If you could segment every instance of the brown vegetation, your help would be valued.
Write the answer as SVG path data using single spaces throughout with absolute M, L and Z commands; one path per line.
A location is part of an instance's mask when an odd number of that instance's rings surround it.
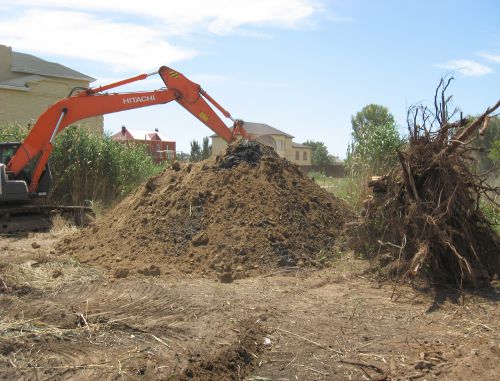
M 427 281 L 454 285 L 459 287 L 484 284 L 500 274 L 500 238 L 483 214 L 479 207 L 481 197 L 492 198 L 492 194 L 498 194 L 498 189 L 487 185 L 484 177 L 477 175 L 471 168 L 469 157 L 471 137 L 481 129 L 487 128 L 488 117 L 500 106 L 500 101 L 472 121 L 461 117 L 453 122 L 448 115 L 448 101 L 444 93 L 450 83 L 443 80 L 436 92 L 435 110 L 432 114 L 425 106 L 413 107 L 409 112 L 409 142 L 404 151 L 398 153 L 400 166 L 385 176 L 372 182 L 374 190 L 373 198 L 367 202 L 364 221 L 365 237 L 378 260 L 375 265 L 382 268 L 382 275 L 397 279 L 417 276 Z

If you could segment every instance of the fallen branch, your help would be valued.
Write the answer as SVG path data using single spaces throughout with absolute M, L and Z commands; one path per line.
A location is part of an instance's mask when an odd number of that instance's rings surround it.
M 159 342 L 165 346 L 170 349 L 172 349 L 167 343 L 158 337 L 152 334 L 151 335 L 155 340 Z
M 2 276 L 0 275 L 1 288 L 0 291 L 3 291 L 7 293 L 11 292 L 11 288 L 7 286 L 7 285 Z
M 368 374 L 367 376 L 370 377 L 370 381 L 383 381 L 387 380 L 387 376 L 385 371 L 379 367 L 375 365 L 362 362 L 345 360 L 339 360 L 340 363 L 342 363 L 361 367 L 362 368 L 370 368 L 383 375 L 380 377 L 375 379 L 371 378 Z
M 292 332 L 276 327 L 270 327 L 270 328 L 290 335 L 296 337 L 300 339 L 316 346 L 322 349 L 342 355 L 344 355 L 344 353 L 340 351 L 335 350 L 331 348 L 326 345 L 316 342 L 307 338 Z

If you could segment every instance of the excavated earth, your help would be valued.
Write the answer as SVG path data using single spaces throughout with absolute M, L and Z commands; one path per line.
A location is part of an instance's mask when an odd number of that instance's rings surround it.
M 323 267 L 332 256 L 332 248 L 337 244 L 346 223 L 354 217 L 346 203 L 324 190 L 300 172 L 297 166 L 278 156 L 273 149 L 253 141 L 242 141 L 229 146 L 224 154 L 197 164 L 181 164 L 177 162 L 158 176 L 151 179 L 135 193 L 124 200 L 96 223 L 59 243 L 58 249 L 66 254 L 76 256 L 82 263 L 97 264 L 111 271 L 119 278 L 130 274 L 157 275 L 179 272 L 218 276 L 221 282 L 274 271 L 282 267 Z

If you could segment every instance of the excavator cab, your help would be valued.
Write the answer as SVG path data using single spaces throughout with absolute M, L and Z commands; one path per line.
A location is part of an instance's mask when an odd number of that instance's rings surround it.
M 28 190 L 26 182 L 21 180 L 14 180 L 10 179 L 10 173 L 7 172 L 6 165 L 10 160 L 11 158 L 20 147 L 21 143 L 4 142 L 0 144 L 0 203 L 9 202 L 23 202 L 28 200 Z
M 0 203 L 11 202 L 23 203 L 29 201 L 30 195 L 28 190 L 29 182 L 34 165 L 34 163 L 29 165 L 15 178 L 12 173 L 7 170 L 7 165 L 12 157 L 20 147 L 22 143 L 16 142 L 2 142 L 0 145 Z M 46 196 L 50 189 L 52 181 L 52 175 L 48 163 L 40 179 L 40 183 L 37 194 L 31 196 Z
M 22 144 L 18 142 L 1 142 L 0 145 L 0 163 L 7 164 L 15 153 L 19 148 Z

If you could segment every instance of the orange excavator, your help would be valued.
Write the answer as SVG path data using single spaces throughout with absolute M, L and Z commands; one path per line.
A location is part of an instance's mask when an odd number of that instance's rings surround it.
M 69 206 L 63 207 L 46 204 L 34 201 L 48 195 L 53 180 L 48 163 L 56 136 L 67 126 L 85 118 L 138 108 L 168 103 L 175 100 L 219 136 L 229 144 L 239 136 L 249 138 L 245 131 L 241 120 L 236 120 L 197 84 L 191 81 L 182 74 L 164 65 L 157 72 L 140 75 L 107 85 L 94 88 L 76 88 L 65 98 L 55 103 L 42 113 L 25 139 L 22 143 L 0 143 L 0 233 L 18 230 L 34 230 L 25 226 L 31 215 L 42 214 L 56 210 L 60 212 L 76 212 L 77 215 L 88 208 L 77 206 Z M 153 91 L 124 93 L 110 93 L 106 91 L 134 82 L 142 80 L 158 73 L 167 87 Z M 220 118 L 211 105 L 234 123 L 230 129 Z M 14 216 L 26 216 L 25 222 L 13 224 Z

